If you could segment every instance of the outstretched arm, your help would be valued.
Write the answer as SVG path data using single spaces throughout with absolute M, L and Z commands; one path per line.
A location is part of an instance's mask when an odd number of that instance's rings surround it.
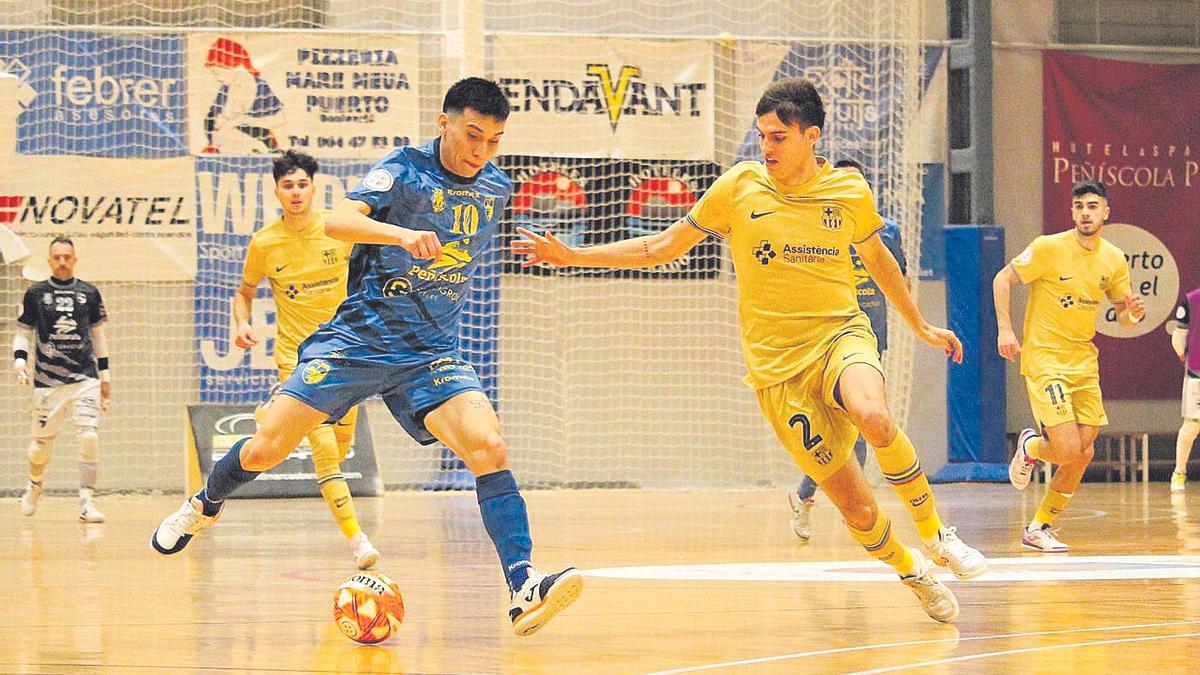
M 541 263 L 557 267 L 592 267 L 628 269 L 646 268 L 668 263 L 680 258 L 708 235 L 692 226 L 686 218 L 682 218 L 661 232 L 597 246 L 573 248 L 565 244 L 548 232 L 540 235 L 524 228 L 517 228 L 517 233 L 522 236 L 511 243 L 511 250 L 515 256 L 527 258 L 521 264 L 526 267 Z
M 929 324 L 924 318 L 913 298 L 903 275 L 895 258 L 882 241 L 877 232 L 861 243 L 855 243 L 855 249 L 868 272 L 887 298 L 900 313 L 917 336 L 929 345 L 940 348 L 956 363 L 962 363 L 963 353 L 961 341 L 952 331 Z
M 1012 327 L 1010 314 L 1011 298 L 1011 289 L 1020 279 L 1016 272 L 1011 265 L 1005 265 L 995 276 L 993 282 L 993 296 L 998 329 L 997 342 L 998 353 L 1006 360 L 1013 361 L 1021 350 L 1020 344 L 1016 337 Z
M 442 246 L 435 232 L 414 230 L 374 220 L 369 217 L 371 207 L 366 203 L 351 199 L 344 199 L 333 208 L 326 221 L 325 233 L 332 238 L 357 244 L 372 244 L 401 246 L 417 259 L 432 259 L 440 255 Z

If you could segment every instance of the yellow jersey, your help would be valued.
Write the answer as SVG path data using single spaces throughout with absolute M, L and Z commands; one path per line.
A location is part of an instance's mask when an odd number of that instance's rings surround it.
M 257 231 L 252 237 L 247 250 L 243 273 L 243 283 L 255 288 L 264 276 L 269 278 L 276 305 L 276 321 L 278 329 L 274 351 L 276 364 L 281 371 L 289 372 L 296 367 L 298 347 L 320 324 L 330 320 L 347 293 L 348 263 L 353 244 L 330 238 L 323 233 L 328 212 L 317 211 L 314 223 L 303 231 L 290 231 L 281 219 Z
M 687 215 L 693 227 L 728 241 L 737 277 L 743 353 L 750 385 L 758 390 L 788 380 L 824 356 L 836 337 L 851 329 L 871 330 L 869 322 L 858 306 L 850 245 L 864 241 L 884 227 L 869 187 L 861 175 L 836 169 L 824 158 L 818 157 L 818 171 L 814 177 L 800 186 L 783 186 L 772 180 L 762 162 L 741 162 L 722 174 Z
M 1122 301 L 1131 291 L 1130 272 L 1123 252 L 1108 241 L 1100 239 L 1095 249 L 1090 251 L 1079 244 L 1073 230 L 1039 237 L 1009 263 L 1022 282 L 1030 286 L 1030 295 L 1025 313 L 1021 359 L 1021 374 L 1030 377 L 1058 374 L 1077 374 L 1098 375 L 1098 351 L 1092 341 L 1103 296 L 1114 302 Z

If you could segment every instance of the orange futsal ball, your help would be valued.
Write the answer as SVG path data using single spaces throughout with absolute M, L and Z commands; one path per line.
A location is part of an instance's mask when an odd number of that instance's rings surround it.
M 386 575 L 376 572 L 358 572 L 340 586 L 335 593 L 333 613 L 334 619 L 342 633 L 352 640 L 361 644 L 376 644 L 384 641 L 397 631 L 404 617 L 404 607 L 400 591 L 396 583 Z

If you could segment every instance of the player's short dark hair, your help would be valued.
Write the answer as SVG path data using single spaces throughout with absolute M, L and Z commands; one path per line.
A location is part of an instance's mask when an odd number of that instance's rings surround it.
M 822 100 L 813 83 L 806 78 L 796 77 L 777 80 L 764 91 L 756 107 L 755 117 L 774 112 L 785 125 L 799 124 L 803 129 L 813 125 L 822 129 L 825 119 L 825 112 Z
M 67 236 L 63 235 L 58 235 L 51 241 L 48 250 L 53 248 L 54 245 L 59 244 L 65 244 L 70 246 L 74 251 L 75 245 L 72 239 Z
M 315 178 L 318 168 L 318 164 L 315 158 L 301 151 L 290 149 L 273 160 L 273 176 L 276 181 L 298 169 L 304 170 L 310 178 Z
M 479 77 L 469 77 L 458 81 L 447 90 L 443 102 L 442 111 L 446 113 L 461 113 L 468 108 L 499 121 L 504 121 L 509 117 L 510 105 L 506 96 L 496 83 Z
M 1107 200 L 1108 196 L 1106 187 L 1101 182 L 1094 180 L 1085 180 L 1075 184 L 1072 189 L 1072 197 L 1077 198 L 1087 194 L 1093 194 Z
M 866 169 L 862 164 L 855 160 L 847 158 L 842 158 L 834 163 L 835 168 L 839 168 L 854 167 L 866 180 L 867 174 Z

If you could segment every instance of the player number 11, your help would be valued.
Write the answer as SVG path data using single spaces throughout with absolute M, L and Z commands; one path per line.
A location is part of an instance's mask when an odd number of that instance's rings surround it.
M 453 233 L 460 234 L 473 235 L 477 232 L 479 224 L 479 211 L 477 205 L 473 204 L 457 204 L 453 206 L 453 212 L 454 220 L 452 230 Z

